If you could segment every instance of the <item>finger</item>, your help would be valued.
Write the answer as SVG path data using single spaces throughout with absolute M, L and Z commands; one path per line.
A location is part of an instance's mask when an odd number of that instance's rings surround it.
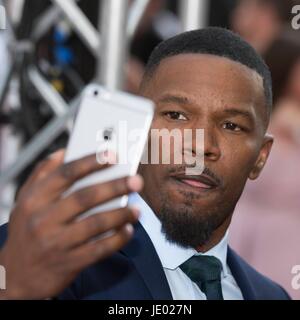
M 141 176 L 137 175 L 132 177 L 119 179 L 88 187 L 75 192 L 64 199 L 61 200 L 50 209 L 46 218 L 48 218 L 50 223 L 56 224 L 63 223 L 67 223 L 74 219 L 79 215 L 95 207 L 115 198 L 134 192 L 140 192 L 143 186 L 143 180 Z
M 95 237 L 103 235 L 108 232 L 118 230 L 123 227 L 128 223 L 132 224 L 137 222 L 139 215 L 139 211 L 134 208 L 124 208 L 109 212 L 105 212 L 96 214 L 88 217 L 80 221 L 75 222 L 66 229 L 61 240 L 65 245 L 65 249 L 72 249 L 89 241 Z
M 132 236 L 134 231 L 133 226 L 129 224 L 119 230 L 113 235 L 109 237 L 91 242 L 73 250 L 70 252 L 69 261 L 73 268 L 79 271 L 93 264 L 110 256 L 119 250 L 128 243 Z
M 20 190 L 18 197 L 18 199 L 24 196 L 24 195 L 32 186 L 34 184 L 44 179 L 44 178 L 48 176 L 62 164 L 64 159 L 65 151 L 64 149 L 60 149 L 42 161 L 37 164 L 32 173 Z
M 65 191 L 73 184 L 78 180 L 90 174 L 104 169 L 110 166 L 110 164 L 114 162 L 115 156 L 111 153 L 106 157 L 107 161 L 103 163 L 99 163 L 97 156 L 95 154 L 87 156 L 81 159 L 66 163 L 58 168 L 53 173 L 45 182 L 46 187 L 46 191 L 52 193 Z M 45 190 L 43 188 L 42 192 Z
M 101 170 L 110 166 L 108 162 L 104 164 L 99 164 L 96 159 L 96 155 L 90 155 L 82 159 L 71 162 L 60 166 L 44 179 L 38 183 L 35 184 L 29 189 L 30 193 L 25 200 L 26 207 L 31 208 L 30 212 L 38 211 L 52 203 L 63 194 L 63 192 L 73 184 L 77 180 L 91 173 Z

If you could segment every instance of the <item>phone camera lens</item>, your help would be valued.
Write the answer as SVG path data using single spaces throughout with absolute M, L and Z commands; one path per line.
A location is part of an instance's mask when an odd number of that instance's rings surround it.
M 112 140 L 113 130 L 112 128 L 108 128 L 110 129 L 105 129 L 103 133 L 103 137 L 105 141 L 107 141 Z

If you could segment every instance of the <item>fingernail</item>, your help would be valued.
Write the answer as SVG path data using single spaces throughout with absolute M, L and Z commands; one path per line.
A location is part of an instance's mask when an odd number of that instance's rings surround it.
M 131 235 L 134 233 L 134 229 L 132 225 L 131 224 L 127 224 L 125 227 L 126 232 Z
M 128 178 L 127 183 L 129 189 L 134 192 L 138 192 L 142 190 L 143 186 L 143 178 L 139 175 L 135 175 L 137 176 L 130 177 Z
M 132 206 L 130 208 L 133 213 L 134 216 L 137 220 L 140 216 L 140 209 L 138 207 Z
M 48 159 L 54 160 L 55 159 L 60 159 L 64 157 L 65 153 L 65 149 L 61 149 L 53 153 L 48 156 Z

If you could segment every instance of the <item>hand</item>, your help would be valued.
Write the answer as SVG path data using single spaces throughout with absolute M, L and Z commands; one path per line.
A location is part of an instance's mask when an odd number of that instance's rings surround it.
M 111 199 L 133 192 L 139 192 L 142 188 L 143 182 L 140 176 L 125 178 L 85 188 L 63 198 L 63 193 L 76 181 L 93 172 L 103 169 L 109 165 L 98 165 L 95 155 L 67 164 L 62 164 L 64 152 L 60 151 L 42 162 L 34 171 L 32 175 L 22 188 L 11 216 L 8 232 L 8 238 L 0 253 L 0 264 L 6 268 L 7 284 L 7 290 L 0 291 L 0 298 L 9 299 L 41 299 L 53 297 L 65 289 L 83 269 L 92 264 L 111 255 L 125 245 L 130 239 L 133 233 L 132 223 L 137 222 L 139 212 L 135 209 L 125 208 L 103 213 L 96 214 L 83 219 L 76 219 L 82 213 Z M 98 237 L 109 231 L 114 232 L 103 238 Z

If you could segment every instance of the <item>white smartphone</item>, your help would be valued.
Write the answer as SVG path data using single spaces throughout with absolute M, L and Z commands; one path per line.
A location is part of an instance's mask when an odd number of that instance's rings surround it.
M 117 155 L 117 163 L 108 168 L 92 174 L 75 183 L 67 193 L 92 185 L 101 183 L 136 174 L 145 148 L 154 113 L 154 103 L 150 100 L 123 92 L 115 91 L 110 91 L 96 84 L 92 84 L 87 87 L 83 93 L 79 109 L 74 126 L 67 148 L 65 158 L 65 163 L 76 160 L 88 155 L 95 154 L 99 157 L 98 161 L 104 161 L 100 156 L 106 151 L 111 151 Z M 85 217 L 90 214 L 122 208 L 127 206 L 128 196 L 122 196 L 90 210 L 82 215 Z

